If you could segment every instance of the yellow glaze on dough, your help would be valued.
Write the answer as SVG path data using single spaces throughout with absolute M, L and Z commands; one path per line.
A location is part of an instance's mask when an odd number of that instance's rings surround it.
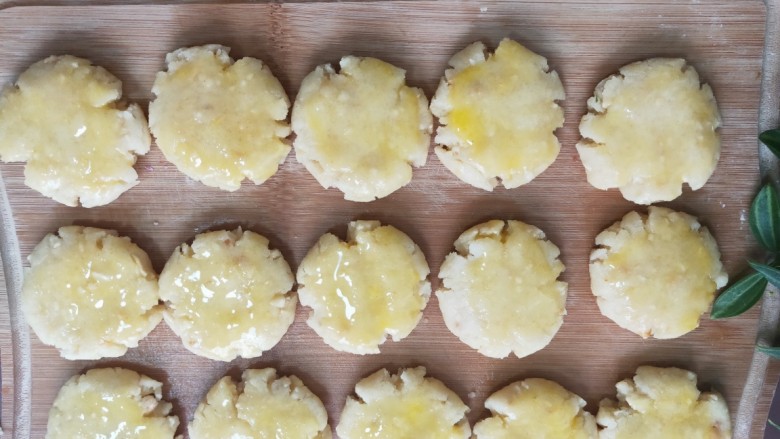
M 600 403 L 597 421 L 604 428 L 600 433 L 600 439 L 728 439 L 732 438 L 729 412 L 724 399 L 720 394 L 713 392 L 701 393 L 697 388 L 697 379 L 694 373 L 681 369 L 640 366 L 633 379 L 627 379 L 617 384 L 618 402 L 606 399 Z
M 585 401 L 556 383 L 545 379 L 533 378 L 513 383 L 490 396 L 484 404 L 491 412 L 492 416 L 477 423 L 474 427 L 474 439 L 594 439 L 598 438 L 595 418 L 589 413 L 584 411 Z
M 727 276 L 723 271 L 716 243 L 707 230 L 689 215 L 664 208 L 650 206 L 647 218 L 635 212 L 628 213 L 623 219 L 600 234 L 596 239 L 597 249 L 592 253 L 590 270 L 592 287 L 602 313 L 623 327 L 644 337 L 669 338 L 678 337 L 698 327 L 700 316 L 708 309 L 714 298 L 715 291 L 726 284 Z
M 327 419 L 327 413 L 321 401 L 295 376 L 277 377 L 274 369 L 268 368 L 259 370 L 246 370 L 242 376 L 242 382 L 237 384 L 229 377 L 222 378 L 213 386 L 197 409 L 188 429 L 191 439 L 236 438 L 256 439 L 275 438 L 316 439 L 329 439 L 332 435 Z
M 146 253 L 125 237 L 118 237 L 114 231 L 78 226 L 61 227 L 57 235 L 49 234 L 38 244 L 29 257 L 30 267 L 26 272 L 21 294 L 22 309 L 28 322 L 42 342 L 57 347 L 63 357 L 70 359 L 94 359 L 122 356 L 129 347 L 133 347 L 155 327 L 161 318 L 156 274 Z
M 642 204 L 673 200 L 681 194 L 682 183 L 688 183 L 693 190 L 701 189 L 715 169 L 720 153 L 720 137 L 717 130 L 721 123 L 718 108 L 710 86 L 701 84 L 696 70 L 682 59 L 657 58 L 622 66 L 619 74 L 607 78 L 598 85 L 594 96 L 588 102 L 589 112 L 581 119 L 580 130 L 583 139 L 576 145 L 591 184 L 598 189 L 618 188 L 626 199 Z
M 143 155 L 148 152 L 151 141 L 144 115 L 137 105 L 124 106 L 118 102 L 122 93 L 122 83 L 103 68 L 91 65 L 88 60 L 66 55 L 49 57 L 34 64 L 19 77 L 15 86 L 4 88 L 0 94 L 0 156 L 3 161 L 28 161 L 25 170 L 25 183 L 35 190 L 65 205 L 91 207 L 107 204 L 138 183 L 134 166 L 137 154 Z
M 555 245 L 546 240 L 544 233 L 537 228 L 518 221 L 493 220 L 476 226 L 464 232 L 455 243 L 457 252 L 448 255 L 439 272 L 444 287 L 436 292 L 447 327 L 464 342 L 487 356 L 502 358 L 513 352 L 519 357 L 527 356 L 547 345 L 561 326 L 565 312 L 567 285 L 557 280 L 565 266 L 558 260 L 559 250 Z
M 166 303 L 165 318 L 170 327 L 181 337 L 186 347 L 197 354 L 228 362 L 240 355 L 246 358 L 257 357 L 277 343 L 293 321 L 297 299 L 292 291 L 293 277 L 290 268 L 278 250 L 270 250 L 267 238 L 250 231 L 243 231 L 239 228 L 234 231 L 214 231 L 198 235 L 190 246 L 184 243 L 173 253 L 160 276 L 160 296 Z
M 491 191 L 501 181 L 506 188 L 513 188 L 529 182 L 547 168 L 556 158 L 560 149 L 560 144 L 553 132 L 563 124 L 563 111 L 556 102 L 565 98 L 564 90 L 556 71 L 548 72 L 547 59 L 530 51 L 515 41 L 503 39 L 493 55 L 486 55 L 485 46 L 480 42 L 472 44 L 454 56 L 450 62 L 453 69 L 447 71 L 431 104 L 431 110 L 441 121 L 436 140 L 441 145 L 435 150 L 443 163 L 460 178 L 470 184 Z
M 341 439 L 452 439 L 469 438 L 470 430 L 465 415 L 468 409 L 456 395 L 437 380 L 425 377 L 425 368 L 419 368 L 402 370 L 398 375 L 391 375 L 384 369 L 360 381 L 355 388 L 359 400 L 349 397 L 343 411 L 336 431 Z
M 307 322 L 327 343 L 336 349 L 354 353 L 379 353 L 379 347 L 388 335 L 397 341 L 407 336 L 417 324 L 430 295 L 430 285 L 426 278 L 430 270 L 420 249 L 403 233 L 391 226 L 381 226 L 377 221 L 356 221 L 349 224 L 347 243 L 330 234 L 324 235 L 301 263 L 297 276 L 301 303 L 313 310 Z
M 153 89 L 156 98 L 150 105 L 150 126 L 160 148 L 167 159 L 186 175 L 209 186 L 231 191 L 237 190 L 245 177 L 258 185 L 274 175 L 291 148 L 285 139 L 291 132 L 286 120 L 290 104 L 282 85 L 262 61 L 247 57 L 234 62 L 228 55 L 230 48 L 214 45 L 178 49 L 166 57 L 167 71 L 158 73 Z
M 361 58 L 349 56 L 341 59 L 339 74 L 329 65 L 319 66 L 304 79 L 294 105 L 292 116 L 292 126 L 297 136 L 294 144 L 297 158 L 325 188 L 335 187 L 344 192 L 346 200 L 367 201 L 386 196 L 408 183 L 412 176 L 412 166 L 422 166 L 426 161 L 432 126 L 432 118 L 427 107 L 427 100 L 421 90 L 405 86 L 405 71 L 375 58 Z
M 129 370 L 118 368 L 88 370 L 86 374 L 74 376 L 60 389 L 49 415 L 46 439 L 79 438 L 165 439 L 173 438 L 179 422 L 177 416 L 168 416 L 172 405 L 161 401 L 161 383 Z

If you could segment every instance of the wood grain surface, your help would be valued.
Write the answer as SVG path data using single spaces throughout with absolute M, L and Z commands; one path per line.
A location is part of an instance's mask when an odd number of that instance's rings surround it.
M 578 141 L 577 125 L 596 83 L 626 63 L 654 56 L 686 57 L 713 88 L 723 116 L 723 149 L 719 166 L 706 187 L 665 205 L 697 215 L 719 241 L 726 269 L 733 278 L 746 267 L 745 258 L 757 252 L 747 224 L 747 208 L 759 181 L 756 137 L 765 11 L 761 1 L 699 1 L 596 2 L 411 2 L 15 7 L 0 11 L 0 84 L 11 81 L 30 64 L 53 53 L 87 57 L 122 78 L 128 99 L 147 103 L 152 83 L 166 53 L 183 46 L 217 42 L 233 48 L 232 56 L 255 56 L 267 62 L 293 98 L 302 77 L 320 63 L 335 62 L 345 54 L 376 56 L 406 69 L 409 84 L 422 87 L 430 98 L 451 54 L 479 39 L 494 47 L 502 37 L 511 36 L 547 58 L 566 86 L 565 126 L 557 132 L 563 148 L 556 162 L 532 183 L 514 190 L 480 191 L 459 181 L 431 154 L 426 167 L 416 170 L 411 184 L 387 198 L 366 204 L 344 201 L 339 191 L 322 189 L 291 154 L 276 175 L 260 187 L 245 183 L 238 192 L 226 193 L 189 180 L 164 160 L 156 146 L 137 163 L 141 183 L 108 206 L 91 209 L 65 207 L 45 198 L 23 185 L 23 164 L 2 164 L 2 173 L 23 258 L 44 235 L 67 223 L 112 228 L 130 237 L 149 253 L 158 271 L 176 246 L 204 230 L 242 225 L 267 236 L 295 268 L 320 235 L 331 230 L 343 236 L 348 220 L 377 218 L 408 233 L 425 251 L 436 289 L 438 268 L 458 235 L 467 227 L 491 218 L 518 219 L 541 227 L 561 249 L 569 285 L 568 312 L 564 325 L 549 347 L 527 358 L 489 359 L 468 348 L 446 329 L 434 297 L 417 329 L 405 341 L 384 344 L 380 355 L 358 356 L 332 351 L 305 323 L 306 311 L 300 308 L 295 322 L 278 346 L 260 358 L 238 360 L 228 364 L 207 360 L 189 353 L 164 323 L 123 358 L 95 361 L 65 361 L 31 334 L 29 356 L 32 380 L 29 388 L 14 388 L 10 370 L 24 352 L 11 353 L 11 318 L 5 296 L 0 296 L 0 327 L 3 375 L 3 429 L 43 437 L 48 411 L 58 389 L 68 377 L 92 367 L 120 365 L 139 370 L 165 383 L 165 397 L 173 401 L 183 429 L 206 390 L 223 374 L 239 375 L 244 368 L 275 366 L 282 374 L 297 374 L 327 405 L 332 427 L 337 424 L 342 405 L 358 379 L 382 367 L 427 366 L 429 374 L 442 380 L 470 406 L 472 423 L 486 416 L 484 398 L 508 383 L 528 377 L 549 377 L 587 399 L 591 411 L 603 397 L 614 397 L 614 385 L 642 364 L 685 367 L 699 374 L 701 388 L 721 390 L 734 414 L 741 397 L 755 340 L 757 308 L 738 318 L 718 322 L 703 318 L 701 328 L 676 340 L 643 340 L 600 315 L 589 287 L 587 263 L 595 234 L 635 207 L 614 191 L 598 191 L 589 186 L 573 145 Z M 30 425 L 12 425 L 13 394 L 30 398 Z M 750 437 L 760 438 L 764 422 L 757 422 Z M 768 404 L 763 403 L 755 419 L 765 419 Z

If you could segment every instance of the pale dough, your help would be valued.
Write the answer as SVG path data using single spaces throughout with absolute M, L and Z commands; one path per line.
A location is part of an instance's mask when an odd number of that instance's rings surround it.
M 245 177 L 257 185 L 263 183 L 275 173 L 290 151 L 289 143 L 286 139 L 291 131 L 286 120 L 290 103 L 282 85 L 262 61 L 247 57 L 234 61 L 228 54 L 231 49 L 218 45 L 208 45 L 179 49 L 166 55 L 166 71 L 158 73 L 152 91 L 156 97 L 149 105 L 149 122 L 157 144 L 167 159 L 187 176 L 206 185 L 229 191 L 238 190 Z
M 539 378 L 532 378 L 510 384 L 492 395 L 485 402 L 485 407 L 489 409 L 492 416 L 477 423 L 474 427 L 474 439 L 598 439 L 595 417 L 583 409 L 586 404 L 585 400 L 554 382 Z
M 546 238 L 544 232 L 533 226 L 517 221 L 492 220 L 467 229 L 455 242 L 456 251 L 447 256 L 439 272 L 443 286 L 436 292 L 444 320 L 448 328 L 466 344 L 488 357 L 503 358 L 512 353 L 519 357 L 525 357 L 545 347 L 561 327 L 566 310 L 567 284 L 558 280 L 565 267 L 558 258 L 561 251 Z
M 197 408 L 188 429 L 191 439 L 237 438 L 248 439 L 283 438 L 308 439 L 330 439 L 332 435 L 326 410 L 319 398 L 306 387 L 296 376 L 278 377 L 274 368 L 244 370 L 241 382 L 236 383 L 230 376 L 223 377 L 209 391 L 205 398 Z
M 336 432 L 341 439 L 466 439 L 470 437 L 471 431 L 466 415 L 469 410 L 459 397 L 438 380 L 425 376 L 427 370 L 423 367 L 401 369 L 397 375 L 392 375 L 385 369 L 380 370 L 358 382 L 355 388 L 356 397 L 351 396 L 347 398 Z
M 464 182 L 488 191 L 501 184 L 507 188 L 514 188 L 529 182 L 550 166 L 559 154 L 560 144 L 553 131 L 563 126 L 564 117 L 563 110 L 557 103 L 565 98 L 564 89 L 556 71 L 549 71 L 546 59 L 512 40 L 505 38 L 491 55 L 482 42 L 473 43 L 453 56 L 448 64 L 453 68 L 446 70 L 430 106 L 432 113 L 439 118 L 440 125 L 437 130 L 435 152 L 444 165 Z
M 384 197 L 409 183 L 412 177 L 412 168 L 424 165 L 427 159 L 432 123 L 428 102 L 422 91 L 405 85 L 405 71 L 377 59 L 347 56 L 341 59 L 339 73 L 330 65 L 320 65 L 303 80 L 292 110 L 292 128 L 296 135 L 294 145 L 296 157 L 324 188 L 335 187 L 343 192 L 345 199 L 365 202 Z
M 59 229 L 58 234 L 47 234 L 28 257 L 30 268 L 26 269 L 21 294 L 21 305 L 25 318 L 41 341 L 58 349 L 63 357 L 71 360 L 121 356 L 131 347 L 135 347 L 161 320 L 161 306 L 159 302 L 157 276 L 146 253 L 126 237 L 119 237 L 115 231 L 76 226 L 67 226 Z
M 601 190 L 618 188 L 626 199 L 641 204 L 673 200 L 682 193 L 682 186 L 685 182 L 694 190 L 701 188 L 715 170 L 720 154 L 720 136 L 718 130 L 722 120 L 710 85 L 701 84 L 696 70 L 683 59 L 654 58 L 623 66 L 619 73 L 603 80 L 596 88 L 594 96 L 588 100 L 588 113 L 582 117 L 579 129 L 583 139 L 576 145 L 590 184 Z
M 675 368 L 663 368 L 642 366 L 637 369 L 635 377 L 620 382 L 616 385 L 618 401 L 606 399 L 601 401 L 597 417 L 598 424 L 603 427 L 598 436 L 602 439 L 731 439 L 732 435 L 729 412 L 724 398 L 716 392 L 700 392 L 697 388 L 697 377 L 693 372 Z
M 389 335 L 395 342 L 403 339 L 415 328 L 429 299 L 431 288 L 427 278 L 429 267 L 421 250 L 408 236 L 392 226 L 383 226 L 377 221 L 354 221 L 349 224 L 346 242 L 329 233 L 322 236 L 302 261 L 297 272 L 298 292 L 302 304 L 312 309 L 307 322 L 323 339 L 327 344 L 338 350 L 358 354 L 379 353 L 379 347 Z
M 61 388 L 49 412 L 46 439 L 74 439 L 111 438 L 134 439 L 173 439 L 179 423 L 178 417 L 171 414 L 172 404 L 162 400 L 162 384 L 148 377 L 123 368 L 89 369 L 85 374 L 73 376 Z
M 257 357 L 277 344 L 294 320 L 297 299 L 292 289 L 294 280 L 291 270 L 279 250 L 269 249 L 269 241 L 259 234 L 239 228 L 233 231 L 213 231 L 197 235 L 191 245 L 183 244 L 176 249 L 160 275 L 160 295 L 166 305 L 164 316 L 166 322 L 182 340 L 186 348 L 199 355 L 216 360 L 230 361 L 239 356 L 246 358 Z
M 109 72 L 85 59 L 66 55 L 49 57 L 30 66 L 18 79 L 15 85 L 3 88 L 0 92 L 0 158 L 7 162 L 27 161 L 24 171 L 26 185 L 59 203 L 71 206 L 93 207 L 107 204 L 138 183 L 137 174 L 133 167 L 138 155 L 144 155 L 149 151 L 151 140 L 146 120 L 140 107 L 136 104 L 125 105 L 122 101 L 122 82 Z
M 644 337 L 652 337 L 664 339 L 682 336 L 698 327 L 700 317 L 712 304 L 716 290 L 726 285 L 728 278 L 721 263 L 719 250 L 713 237 L 693 216 L 665 208 L 650 206 L 647 215 L 631 212 L 598 235 L 590 259 L 591 287 L 602 313 L 620 326 Z

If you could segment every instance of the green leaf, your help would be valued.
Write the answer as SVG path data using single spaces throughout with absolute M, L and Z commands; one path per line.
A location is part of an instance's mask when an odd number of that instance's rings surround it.
M 742 314 L 758 302 L 762 296 L 767 286 L 767 280 L 760 273 L 751 273 L 734 283 L 720 294 L 714 302 L 710 316 L 713 319 L 718 319 L 732 317 Z
M 759 140 L 766 145 L 775 156 L 780 157 L 780 129 L 774 129 L 762 132 L 759 136 Z
M 773 358 L 780 359 L 780 347 L 773 347 L 757 345 L 756 348 L 759 351 Z
M 767 183 L 760 191 L 751 204 L 749 219 L 751 229 L 753 234 L 759 243 L 767 249 L 776 252 L 780 251 L 780 202 L 778 198 L 777 192 L 771 183 Z
M 772 266 L 767 265 L 754 262 L 748 261 L 751 267 L 763 276 L 770 283 L 776 287 L 780 288 L 780 269 Z

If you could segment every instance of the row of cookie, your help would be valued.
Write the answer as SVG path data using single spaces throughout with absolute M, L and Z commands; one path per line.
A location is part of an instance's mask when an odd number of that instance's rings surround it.
M 123 355 L 158 324 L 162 316 L 191 352 L 216 360 L 257 357 L 279 342 L 294 320 L 297 302 L 292 271 L 280 252 L 269 248 L 268 239 L 249 231 L 213 231 L 197 235 L 191 245 L 181 244 L 173 253 L 158 278 L 147 255 L 127 238 L 106 230 L 69 225 L 45 237 L 29 256 L 30 268 L 26 271 L 20 299 L 25 317 L 42 342 L 57 347 L 65 359 L 93 359 Z M 557 279 L 564 270 L 557 247 L 537 228 L 519 221 L 492 220 L 464 231 L 454 244 L 455 251 L 446 256 L 438 275 L 443 282 L 436 295 L 446 326 L 467 345 L 490 357 L 527 356 L 547 346 L 562 325 L 566 310 L 567 284 Z M 717 289 L 726 283 L 717 246 L 710 233 L 688 214 L 651 206 L 647 216 L 632 212 L 597 236 L 590 260 L 591 285 L 603 315 L 643 337 L 674 338 L 695 329 L 712 302 Z M 311 310 L 307 323 L 331 348 L 357 354 L 379 353 L 379 347 L 389 337 L 398 342 L 416 327 L 430 296 L 429 267 L 423 252 L 408 236 L 397 229 L 374 221 L 356 221 L 349 223 L 346 242 L 327 232 L 310 250 L 297 269 L 297 298 Z
M 403 369 L 392 375 L 384 368 L 356 383 L 355 396 L 348 396 L 335 431 L 341 439 L 374 438 L 378 439 L 423 438 L 457 439 L 548 438 L 568 439 L 655 438 L 667 439 L 705 437 L 713 439 L 731 439 L 731 425 L 728 408 L 722 396 L 716 392 L 699 392 L 695 373 L 681 369 L 640 366 L 635 376 L 616 384 L 618 401 L 602 400 L 596 417 L 584 410 L 585 400 L 554 382 L 538 377 L 512 383 L 487 398 L 485 405 L 492 415 L 476 423 L 472 430 L 466 415 L 470 410 L 456 394 L 437 379 L 427 376 L 424 367 Z M 244 370 L 240 383 L 227 376 L 217 381 L 196 409 L 187 429 L 190 439 L 274 437 L 304 439 L 330 439 L 332 435 L 327 412 L 320 399 L 295 376 L 279 377 L 273 368 Z M 171 413 L 172 405 L 162 399 L 162 383 L 127 369 L 89 369 L 85 374 L 72 377 L 61 389 L 50 410 L 46 438 L 115 437 L 121 432 L 143 431 L 146 438 L 173 439 L 179 424 L 179 418 Z
M 439 119 L 435 151 L 442 163 L 463 181 L 489 191 L 499 184 L 511 189 L 527 183 L 554 163 L 561 146 L 553 131 L 562 126 L 565 117 L 558 103 L 566 96 L 557 72 L 548 70 L 547 59 L 506 38 L 491 55 L 480 41 L 454 55 L 430 105 L 422 90 L 405 85 L 405 71 L 375 58 L 342 57 L 339 72 L 330 65 L 319 66 L 302 81 L 288 124 L 289 98 L 267 65 L 254 58 L 230 59 L 227 47 L 211 45 L 179 49 L 166 56 L 166 70 L 157 74 L 152 91 L 155 97 L 149 106 L 149 128 L 139 105 L 120 105 L 121 82 L 104 69 L 72 56 L 50 57 L 33 65 L 0 95 L 0 160 L 26 162 L 26 185 L 65 205 L 90 207 L 108 204 L 137 183 L 136 157 L 149 151 L 152 132 L 163 155 L 186 175 L 209 186 L 234 191 L 245 178 L 259 185 L 275 174 L 291 149 L 288 138 L 293 131 L 296 157 L 324 188 L 337 187 L 349 201 L 370 201 L 390 194 L 412 181 L 412 168 L 426 164 L 435 114 Z M 619 188 L 625 198 L 644 205 L 679 197 L 684 182 L 694 190 L 703 186 L 715 169 L 720 153 L 719 112 L 710 86 L 700 84 L 697 72 L 682 59 L 656 58 L 628 65 L 599 84 L 580 123 L 581 141 L 576 145 L 590 184 L 600 189 Z

